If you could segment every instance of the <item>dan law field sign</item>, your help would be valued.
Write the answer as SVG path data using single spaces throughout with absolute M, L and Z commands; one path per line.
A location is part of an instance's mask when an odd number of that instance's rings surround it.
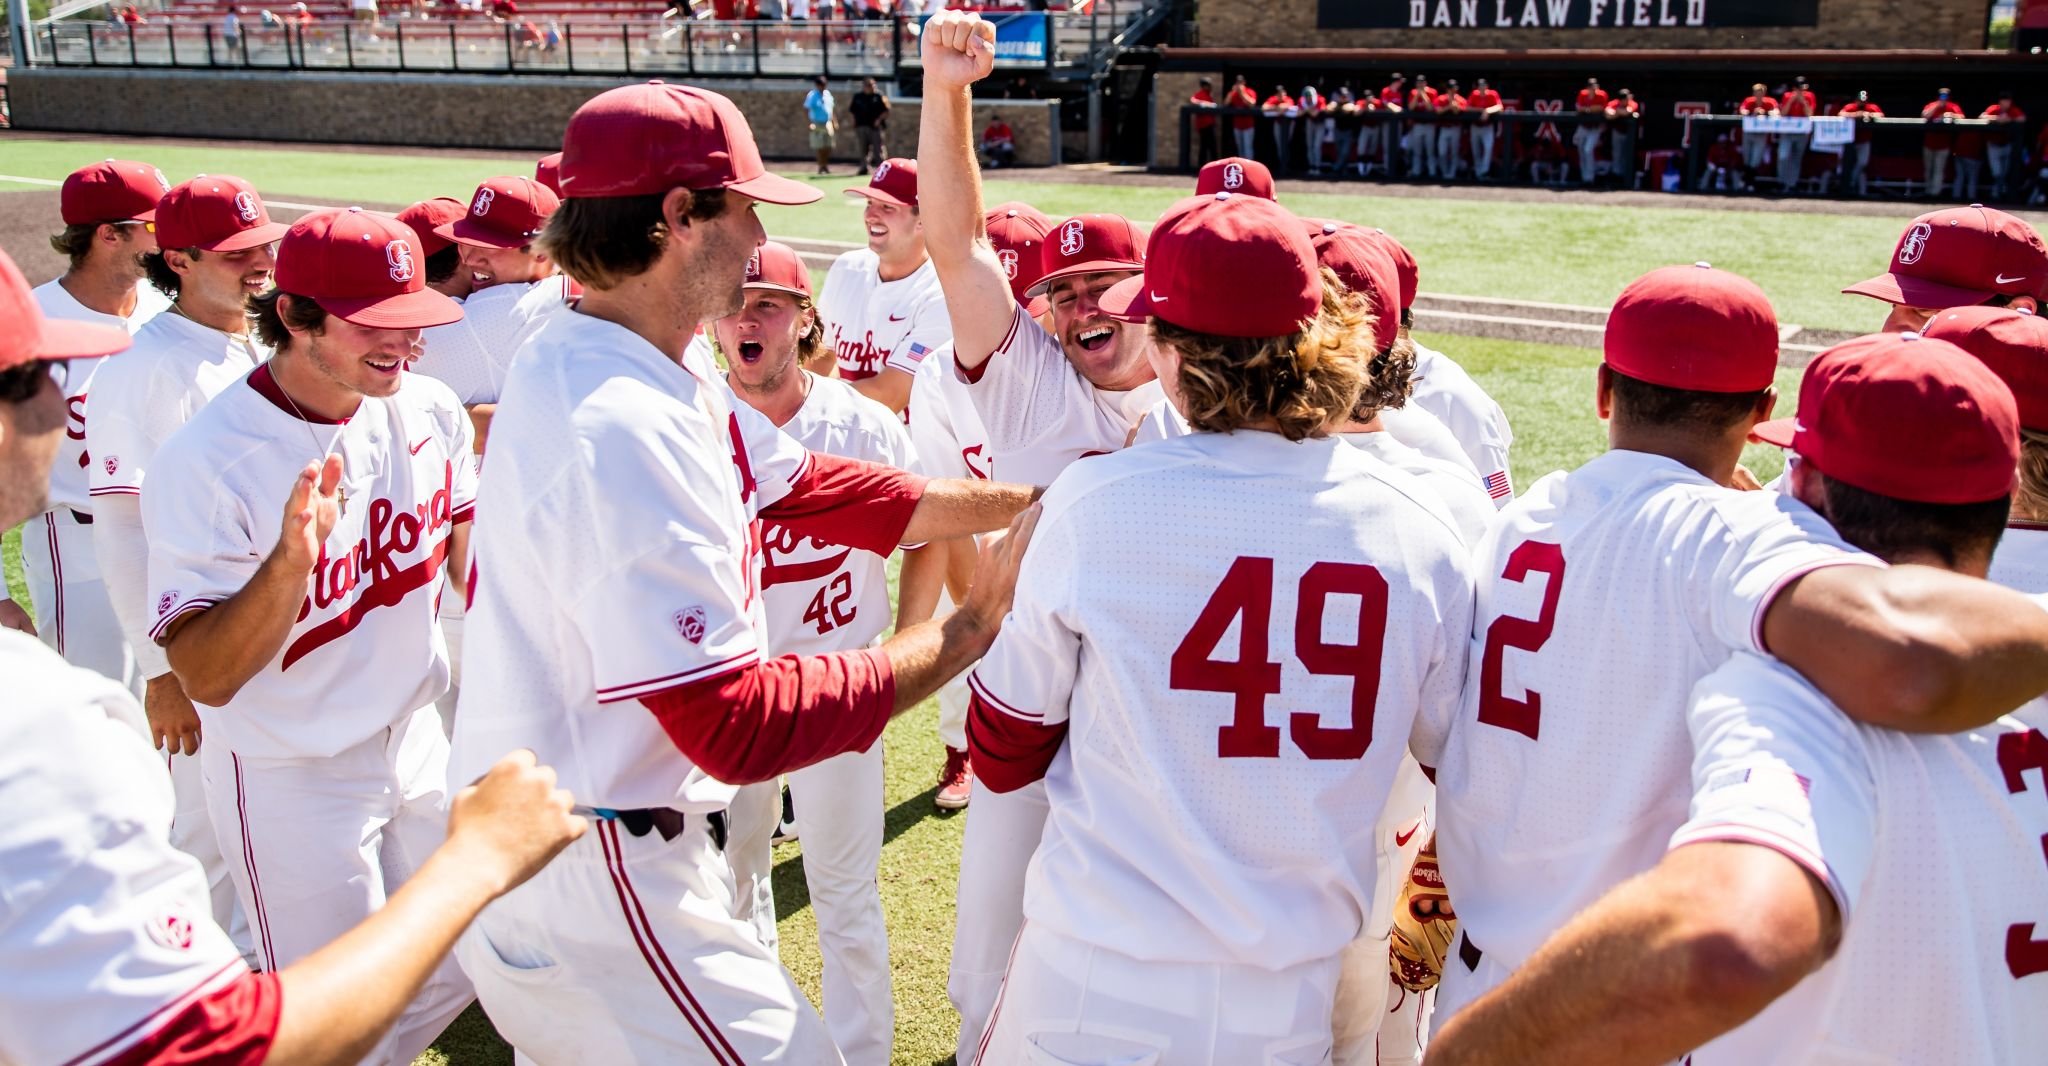
M 1516 28 L 1595 29 L 1817 26 L 1819 0 L 1318 0 L 1318 27 L 1325 29 L 1382 28 L 1512 29 Z

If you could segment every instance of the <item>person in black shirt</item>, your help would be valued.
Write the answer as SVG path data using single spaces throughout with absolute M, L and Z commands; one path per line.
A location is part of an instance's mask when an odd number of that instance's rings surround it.
M 887 157 L 886 126 L 890 105 L 886 97 L 880 94 L 875 78 L 866 78 L 860 91 L 853 96 L 850 107 L 862 163 L 859 173 L 865 174 Z

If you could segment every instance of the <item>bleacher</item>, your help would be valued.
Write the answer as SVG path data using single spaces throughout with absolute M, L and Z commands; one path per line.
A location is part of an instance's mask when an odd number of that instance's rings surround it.
M 624 21 L 661 20 L 670 8 L 663 0 L 517 0 L 517 21 L 596 23 Z M 145 13 L 149 21 L 165 20 L 177 22 L 222 22 L 230 5 L 226 0 L 172 0 L 156 11 Z M 316 20 L 344 20 L 354 17 L 348 0 L 306 0 L 306 6 Z M 266 8 L 282 17 L 296 8 L 293 0 L 244 0 L 236 3 L 245 21 Z M 380 0 L 380 16 L 387 19 L 410 18 L 409 4 Z M 464 11 L 454 20 L 458 22 L 491 22 L 487 13 Z M 444 19 L 449 7 L 437 1 L 426 6 L 430 19 Z

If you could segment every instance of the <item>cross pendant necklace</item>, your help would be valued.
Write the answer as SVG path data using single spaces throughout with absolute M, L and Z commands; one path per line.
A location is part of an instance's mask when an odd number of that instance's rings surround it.
M 305 426 L 318 451 L 318 456 L 323 462 L 326 455 L 331 453 L 331 449 L 321 447 L 317 434 L 312 428 L 312 422 L 306 416 L 289 392 L 277 378 L 273 369 L 272 380 L 277 386 L 279 393 L 284 396 L 294 413 Z M 345 516 L 348 503 L 348 496 L 345 485 L 339 483 L 336 488 L 337 496 L 338 517 Z

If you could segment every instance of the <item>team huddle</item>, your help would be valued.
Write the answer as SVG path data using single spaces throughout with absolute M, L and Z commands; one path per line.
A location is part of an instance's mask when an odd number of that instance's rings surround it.
M 35 288 L 0 254 L 0 526 L 20 525 L 34 614 L 0 600 L 0 962 L 0 1063 L 410 1063 L 473 1001 L 526 1062 L 889 1063 L 897 1025 L 882 901 L 883 728 L 929 696 L 941 706 L 937 806 L 967 809 L 947 995 L 960 1017 L 958 1063 L 2026 1062 L 2048 1043 L 2048 382 L 2048 249 L 2024 220 L 1974 205 L 1916 218 L 1882 274 L 1846 289 L 1888 304 L 1882 328 L 1812 359 L 1792 418 L 1777 417 L 1778 321 L 1756 284 L 1703 263 L 1651 270 L 1612 305 L 1593 400 L 1611 449 L 1515 493 L 1507 416 L 1467 373 L 1408 333 L 1421 267 L 1385 231 L 1289 212 L 1260 163 L 1225 158 L 1155 222 L 982 203 L 969 88 L 991 71 L 993 26 L 949 11 L 927 23 L 918 157 L 886 160 L 859 189 L 869 246 L 840 255 L 817 292 L 801 254 L 766 238 L 754 205 L 813 203 L 819 191 L 765 170 L 744 117 L 718 93 L 657 82 L 605 91 L 574 113 L 557 156 L 394 216 L 348 207 L 277 224 L 248 182 L 112 159 L 74 172 L 62 190 L 64 276 Z M 798 835 L 824 964 L 818 1011 L 778 959 L 771 842 Z M 1738 461 L 1750 442 L 1786 448 L 1785 476 L 1763 486 Z

